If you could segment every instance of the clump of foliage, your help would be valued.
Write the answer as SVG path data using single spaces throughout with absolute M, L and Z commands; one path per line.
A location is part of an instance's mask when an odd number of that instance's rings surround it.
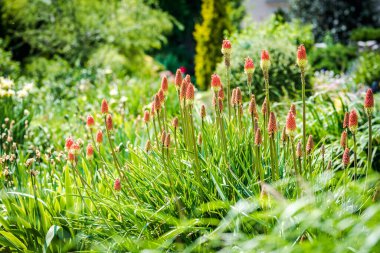
M 272 99 L 277 100 L 283 95 L 287 95 L 294 97 L 301 94 L 296 90 L 299 90 L 301 84 L 299 80 L 298 70 L 294 58 L 294 53 L 297 49 L 297 45 L 301 42 L 305 44 L 306 48 L 311 48 L 314 41 L 310 26 L 305 26 L 296 21 L 291 23 L 282 22 L 275 19 L 277 17 L 272 17 L 271 21 L 261 24 L 255 24 L 245 28 L 240 32 L 235 34 L 230 38 L 233 45 L 232 49 L 231 66 L 231 86 L 239 86 L 245 93 L 248 89 L 244 75 L 245 75 L 241 70 L 244 64 L 244 60 L 247 56 L 252 58 L 256 67 L 259 68 L 260 53 L 262 49 L 267 48 L 273 61 L 270 71 L 271 79 L 271 86 L 270 93 Z M 262 93 L 264 81 L 263 77 L 259 75 L 254 75 L 252 84 L 254 93 L 258 95 L 258 99 L 263 100 L 263 93 Z M 216 72 L 224 76 L 224 64 L 219 62 Z M 307 88 L 310 92 L 310 82 L 307 82 Z
M 368 27 L 360 27 L 362 28 L 353 29 L 355 30 L 351 31 L 350 38 L 351 41 L 365 41 L 374 40 L 380 42 L 380 28 Z
M 319 117 L 324 99 L 305 98 L 307 58 L 305 48 L 300 46 L 294 59 L 299 68 L 303 96 L 300 103 L 273 103 L 269 92 L 271 81 L 270 63 L 276 60 L 266 52 L 261 58 L 262 72 L 252 73 L 253 65 L 245 66 L 246 77 L 251 75 L 264 75 L 266 104 L 260 112 L 252 94 L 244 95 L 239 87 L 226 96 L 219 76 L 213 74 L 210 107 L 199 104 L 190 76 L 182 77 L 180 70 L 173 81 L 162 78 L 161 87 L 153 97 L 145 98 L 149 103 L 138 121 L 127 120 L 114 101 L 103 99 L 99 106 L 88 114 L 78 115 L 69 120 L 73 124 L 65 140 L 55 140 L 62 148 L 42 152 L 34 148 L 23 150 L 0 150 L 0 200 L 0 249 L 4 251 L 73 251 L 77 250 L 108 251 L 209 251 L 272 251 L 280 249 L 297 252 L 311 250 L 342 252 L 352 250 L 365 252 L 378 251 L 380 246 L 378 204 L 373 202 L 379 199 L 379 175 L 372 171 L 372 159 L 367 154 L 377 153 L 375 147 L 371 153 L 371 130 L 373 126 L 373 139 L 379 139 L 380 120 L 371 90 L 367 90 L 363 105 L 351 104 L 349 119 L 343 120 L 345 109 L 333 111 L 334 116 Z M 304 136 L 326 127 L 311 121 L 326 120 L 348 136 L 342 142 L 337 135 L 310 137 L 306 143 Z M 167 110 L 172 100 L 176 100 L 174 112 Z M 367 146 L 356 145 L 363 139 L 369 140 Z M 227 102 L 225 97 L 232 95 L 232 100 Z M 357 113 L 364 119 L 358 121 Z
M 346 42 L 350 35 L 350 31 L 361 26 L 375 25 L 380 25 L 380 19 L 377 14 L 378 10 L 378 0 L 364 0 L 360 1 L 352 0 L 338 0 L 334 1 L 316 0 L 290 0 L 290 12 L 291 16 L 301 19 L 303 22 L 313 24 L 313 30 L 317 40 L 321 40 L 327 32 L 331 33 L 334 39 L 338 41 Z
M 352 46 L 346 46 L 342 44 L 338 43 L 334 44 L 329 42 L 325 48 L 315 48 L 311 51 L 310 58 L 312 65 L 315 70 L 328 70 L 332 71 L 336 73 L 343 73 L 349 69 L 350 64 L 357 56 L 357 49 Z
M 357 83 L 361 83 L 369 85 L 373 85 L 372 84 L 374 81 L 379 82 L 380 80 L 380 54 L 376 52 L 366 52 L 361 55 L 358 59 L 357 65 L 355 70 L 353 74 L 354 78 L 354 79 Z
M 88 65 L 99 67 L 108 67 L 104 65 L 112 63 L 112 59 L 106 56 L 112 52 L 116 64 L 122 64 L 123 70 L 120 74 L 140 72 L 144 66 L 145 52 L 153 48 L 159 48 L 166 40 L 163 35 L 172 29 L 172 23 L 168 14 L 157 9 L 150 8 L 143 0 L 101 1 L 84 0 L 64 1 L 38 1 L 6 0 L 0 2 L 1 14 L 1 36 L 8 42 L 6 48 L 13 52 L 15 59 L 23 62 L 30 57 L 38 56 L 51 60 L 57 57 L 64 59 L 72 66 L 84 66 Z
M 221 58 L 220 47 L 220 43 L 223 39 L 225 31 L 231 32 L 234 28 L 234 23 L 236 26 L 236 17 L 230 16 L 231 10 L 231 4 L 235 4 L 242 1 L 229 1 L 223 0 L 219 1 L 213 0 L 204 0 L 202 4 L 201 11 L 202 22 L 195 25 L 194 37 L 196 42 L 195 66 L 196 85 L 202 89 L 209 87 L 209 78 L 215 69 L 216 63 Z

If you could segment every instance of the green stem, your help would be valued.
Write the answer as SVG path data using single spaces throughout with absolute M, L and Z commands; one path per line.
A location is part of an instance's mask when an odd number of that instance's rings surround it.
M 357 171 L 357 150 L 356 135 L 357 134 L 353 133 L 354 149 L 354 172 L 355 176 L 354 174 L 354 179 L 356 179 Z
M 305 80 L 304 69 L 301 68 L 301 73 L 302 91 L 302 116 L 303 124 L 302 128 L 303 140 L 303 162 L 303 170 L 305 173 L 306 165 L 306 108 L 305 97 L 306 99 L 305 90 Z
M 226 70 L 227 86 L 227 94 L 228 108 L 229 122 L 231 118 L 231 113 L 230 96 L 230 67 L 228 66 L 226 66 Z

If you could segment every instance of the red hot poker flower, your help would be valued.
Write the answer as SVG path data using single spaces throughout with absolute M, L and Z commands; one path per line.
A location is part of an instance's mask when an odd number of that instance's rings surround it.
M 255 67 L 253 61 L 250 57 L 248 57 L 245 59 L 244 72 L 247 74 L 253 74 L 255 69 Z
M 257 128 L 255 135 L 255 145 L 259 146 L 260 145 L 262 144 L 262 137 L 260 128 Z
M 222 54 L 226 55 L 231 54 L 231 50 L 232 46 L 230 41 L 226 39 L 224 40 L 223 40 L 222 44 L 222 48 L 221 50 Z
M 87 120 L 86 124 L 88 128 L 89 128 L 93 127 L 95 123 L 94 118 L 90 115 L 88 115 L 87 118 Z
M 88 144 L 86 151 L 86 158 L 89 160 L 93 159 L 94 151 L 93 146 L 90 144 Z
M 269 68 L 271 63 L 270 64 L 270 59 L 269 52 L 266 50 L 262 50 L 261 55 L 261 57 L 260 66 L 263 71 L 268 71 Z
M 201 107 L 200 115 L 202 119 L 205 118 L 206 114 L 206 109 L 204 103 Z
M 369 115 L 371 114 L 374 107 L 374 100 L 373 93 L 372 89 L 368 89 L 366 93 L 366 94 L 364 102 L 364 107 L 366 110 L 367 115 Z
M 350 150 L 347 148 L 345 148 L 345 152 L 344 150 L 342 161 L 344 166 L 348 166 L 350 162 Z
M 68 150 L 71 148 L 74 143 L 74 142 L 73 138 L 69 137 L 68 137 L 65 142 L 65 148 Z
M 296 125 L 296 120 L 294 114 L 290 111 L 289 110 L 286 120 L 286 133 L 290 136 L 294 136 L 294 134 L 296 130 L 297 126 Z
M 211 77 L 211 87 L 214 91 L 218 92 L 221 89 L 222 85 L 220 77 L 216 74 L 213 74 Z
M 186 94 L 188 83 L 185 78 L 182 82 L 180 90 L 180 100 L 184 100 L 186 98 Z M 182 104 L 181 105 L 182 107 Z
M 107 114 L 109 110 L 107 101 L 104 99 L 103 98 L 101 105 L 101 113 L 103 114 Z
M 340 142 L 341 147 L 344 149 L 347 147 L 347 132 L 346 130 L 342 132 Z
M 114 183 L 114 190 L 116 191 L 120 191 L 121 189 L 121 182 L 119 178 L 117 178 Z
M 290 111 L 292 112 L 295 117 L 296 117 L 296 108 L 295 104 L 291 104 Z
M 144 111 L 144 115 L 143 119 L 144 123 L 148 124 L 147 123 L 149 122 L 150 118 L 150 114 L 148 110 L 146 110 Z
M 350 112 L 349 119 L 349 128 L 352 133 L 356 133 L 358 126 L 358 117 L 357 113 L 355 109 L 354 109 Z
M 221 98 L 223 101 L 225 97 L 224 93 L 223 88 L 221 88 L 218 93 L 218 98 Z
M 177 117 L 175 117 L 172 121 L 172 125 L 175 129 L 179 127 L 178 126 L 179 122 Z
M 310 154 L 314 147 L 314 144 L 312 136 L 313 135 L 309 135 L 306 147 L 306 150 L 307 154 Z
M 112 116 L 109 114 L 107 114 L 106 119 L 106 129 L 109 131 L 113 129 L 113 125 Z
M 99 130 L 96 135 L 96 141 L 98 144 L 102 143 L 103 139 L 103 134 L 101 130 Z
M 276 118 L 274 112 L 271 112 L 270 115 L 268 125 L 268 133 L 271 137 L 272 136 L 277 132 L 277 127 Z
M 345 112 L 343 123 L 343 128 L 348 128 L 349 124 L 349 112 Z
M 306 50 L 303 44 L 302 44 L 298 47 L 297 54 L 297 64 L 301 69 L 306 67 L 307 63 L 307 59 Z
M 162 79 L 161 84 L 161 88 L 165 94 L 167 93 L 168 89 L 168 80 L 166 76 L 163 76 Z
M 194 86 L 190 83 L 189 82 L 186 93 L 186 97 L 187 103 L 190 104 L 188 105 L 193 104 L 194 100 Z
M 182 83 L 182 74 L 181 69 L 177 69 L 175 77 L 175 86 L 177 90 L 181 88 L 180 87 Z

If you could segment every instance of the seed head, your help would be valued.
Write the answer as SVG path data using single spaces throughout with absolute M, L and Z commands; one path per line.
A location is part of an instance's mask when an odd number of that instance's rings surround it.
M 175 129 L 179 128 L 178 127 L 179 122 L 177 117 L 175 117 L 174 119 L 173 117 L 172 124 L 173 128 Z
M 349 119 L 349 128 L 352 133 L 356 133 L 358 126 L 358 117 L 357 113 L 355 109 L 354 109 L 350 112 Z
M 221 89 L 222 85 L 220 77 L 216 74 L 213 74 L 211 77 L 211 87 L 214 91 L 218 92 Z
M 103 114 L 107 114 L 109 110 L 107 101 L 104 99 L 103 98 L 101 105 L 101 113 Z
M 202 136 L 201 132 L 199 132 L 197 140 L 198 145 L 201 146 L 202 144 Z
M 309 156 L 314 148 L 314 144 L 313 140 L 312 135 L 309 135 L 306 147 L 306 151 Z
M 296 108 L 295 104 L 291 104 L 290 110 L 293 114 L 295 118 L 296 116 Z
M 92 128 L 93 127 L 95 123 L 94 118 L 90 115 L 88 115 L 87 118 L 86 124 L 88 128 Z
M 296 128 L 296 120 L 294 114 L 290 111 L 289 111 L 287 116 L 286 123 L 286 133 L 290 136 L 294 136 L 294 134 L 296 130 L 297 126 Z
M 121 182 L 119 178 L 117 178 L 114 183 L 114 190 L 116 191 L 120 191 L 121 189 Z
M 69 150 L 72 146 L 74 143 L 74 141 L 72 137 L 68 137 L 65 142 L 65 146 L 66 150 Z
M 165 143 L 166 138 L 166 134 L 165 130 L 162 130 L 161 137 L 161 142 L 163 146 Z
M 231 100 L 230 102 L 232 106 L 236 106 L 237 104 L 237 90 L 235 89 L 232 90 Z
M 150 119 L 150 114 L 148 110 L 146 110 L 145 109 L 144 114 L 143 120 L 146 125 L 149 121 Z
M 368 89 L 366 93 L 366 94 L 364 102 L 364 107 L 368 116 L 370 116 L 374 107 L 374 100 L 373 93 L 372 89 Z
M 107 114 L 106 119 L 106 129 L 109 131 L 113 130 L 113 125 L 112 116 L 109 114 Z
M 262 144 L 262 137 L 260 128 L 257 128 L 255 135 L 255 145 L 258 146 Z
M 267 113 L 267 101 L 266 96 L 265 98 L 262 105 L 261 111 L 263 115 L 266 115 Z
M 168 80 L 166 76 L 163 76 L 161 82 L 161 88 L 165 94 L 168 92 Z
M 203 120 L 206 116 L 206 109 L 204 104 L 202 104 L 200 114 L 200 115 Z
M 307 65 L 307 59 L 306 50 L 303 44 L 302 44 L 298 47 L 297 54 L 297 65 L 302 69 L 304 69 Z
M 345 112 L 343 123 L 343 128 L 345 128 L 343 129 L 348 128 L 349 124 L 349 112 Z
M 86 156 L 87 160 L 89 160 L 93 159 L 94 154 L 94 150 L 92 145 L 90 144 L 88 144 L 86 150 Z
M 177 90 L 179 90 L 181 86 L 182 82 L 182 74 L 181 69 L 177 69 L 175 77 L 175 86 Z
M 222 43 L 222 47 L 221 51 L 223 55 L 229 55 L 231 54 L 231 50 L 232 46 L 229 40 L 225 39 L 225 41 L 224 39 Z
M 247 57 L 245 60 L 244 71 L 247 75 L 251 74 L 251 76 L 254 72 L 255 68 L 253 61 L 250 57 Z
M 345 149 L 347 146 L 347 132 L 348 131 L 344 130 L 341 135 L 340 144 L 343 149 Z
M 270 59 L 269 52 L 266 50 L 262 50 L 261 55 L 261 57 L 260 66 L 263 71 L 263 72 L 267 72 L 269 69 L 271 64 Z
M 99 130 L 96 135 L 96 142 L 99 144 L 103 142 L 103 134 L 101 130 Z
M 348 166 L 350 163 L 350 152 L 349 148 L 345 148 L 345 150 L 343 154 L 342 161 L 344 166 Z
M 297 143 L 296 155 L 298 158 L 302 157 L 302 145 L 300 141 Z
M 194 87 L 190 82 L 187 87 L 186 95 L 186 99 L 188 104 L 191 105 L 194 103 Z
M 270 115 L 268 125 L 268 133 L 272 138 L 273 136 L 277 131 L 277 127 L 276 118 L 274 112 L 271 112 Z

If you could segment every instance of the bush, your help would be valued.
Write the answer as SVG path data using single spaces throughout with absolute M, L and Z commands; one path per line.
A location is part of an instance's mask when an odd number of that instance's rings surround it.
M 322 39 L 325 35 L 326 32 L 330 32 L 333 36 L 334 40 L 345 41 L 349 38 L 349 32 L 355 28 L 367 25 L 380 25 L 380 19 L 378 13 L 378 0 L 364 0 L 360 1 L 354 0 L 336 0 L 332 1 L 320 0 L 290 0 L 290 12 L 293 17 L 299 18 L 304 22 L 313 24 L 313 29 L 314 33 L 318 39 Z
M 350 35 L 350 40 L 355 41 L 366 41 L 373 40 L 380 41 L 380 28 L 366 27 L 361 27 L 363 28 L 358 28 L 352 31 Z
M 344 46 L 343 44 L 338 43 L 336 44 L 328 44 L 326 48 L 312 48 L 310 55 L 310 62 L 314 70 L 330 70 L 335 73 L 339 73 L 344 72 L 348 69 L 351 61 L 357 56 L 355 47 L 348 46 Z
M 354 78 L 354 79 L 357 83 L 361 83 L 365 84 L 370 85 L 375 81 L 380 81 L 380 54 L 375 52 L 368 52 L 361 55 L 358 60 L 358 63 L 355 70 L 353 74 Z
M 15 78 L 19 75 L 20 68 L 19 63 L 12 60 L 12 53 L 3 49 L 4 45 L 3 41 L 0 38 L 0 75 L 5 76 L 9 76 Z
M 313 38 L 310 26 L 302 26 L 299 22 L 289 23 L 278 22 L 273 19 L 265 24 L 251 26 L 232 36 L 231 41 L 232 45 L 231 68 L 231 86 L 240 86 L 243 90 L 247 90 L 246 79 L 244 72 L 244 59 L 248 56 L 253 58 L 256 68 L 253 81 L 253 91 L 259 98 L 263 98 L 262 93 L 264 82 L 259 64 L 260 60 L 260 53 L 262 49 L 268 49 L 271 56 L 272 64 L 270 70 L 270 87 L 271 99 L 278 99 L 283 95 L 289 95 L 293 97 L 297 95 L 301 84 L 299 80 L 299 70 L 295 62 L 295 58 L 297 46 L 302 43 L 309 49 L 313 43 Z M 217 68 L 217 72 L 222 76 L 225 76 L 225 70 L 224 63 L 220 63 Z M 308 88 L 310 88 L 310 83 L 307 79 Z M 209 81 L 210 77 L 206 80 Z
M 215 68 L 216 64 L 221 57 L 221 46 L 223 38 L 223 32 L 233 30 L 233 25 L 237 23 L 237 20 L 241 19 L 239 12 L 233 12 L 231 6 L 239 4 L 241 0 L 230 1 L 222 0 L 218 1 L 214 0 L 204 0 L 202 6 L 201 13 L 202 19 L 202 23 L 195 26 L 194 37 L 196 41 L 195 70 L 196 84 L 202 89 L 206 89 L 209 85 L 209 79 Z

